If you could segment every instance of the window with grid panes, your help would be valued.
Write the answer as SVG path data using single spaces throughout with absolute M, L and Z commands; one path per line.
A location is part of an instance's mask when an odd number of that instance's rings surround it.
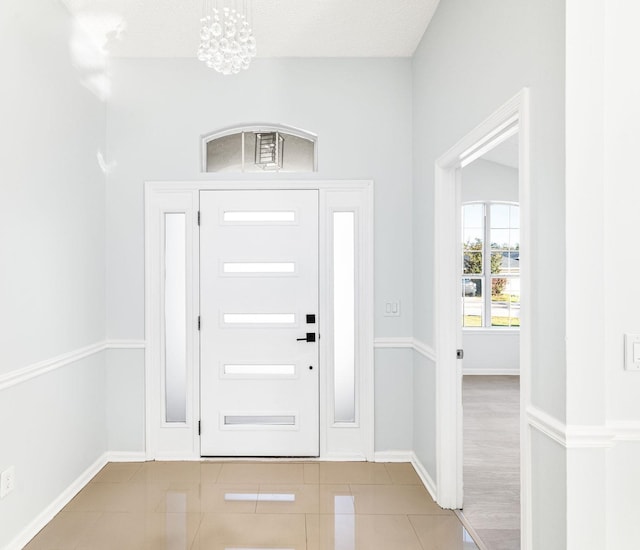
M 520 326 L 520 239 L 519 204 L 510 202 L 470 202 L 462 205 L 462 252 L 463 256 L 462 291 L 462 309 L 463 327 L 506 328 L 516 328 Z

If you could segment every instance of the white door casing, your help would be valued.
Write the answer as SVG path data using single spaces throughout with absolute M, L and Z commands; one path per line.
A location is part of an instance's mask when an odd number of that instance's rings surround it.
M 146 393 L 145 449 L 148 460 L 200 460 L 200 334 L 197 323 L 200 312 L 200 232 L 198 224 L 199 196 L 202 191 L 313 190 L 318 196 L 319 286 L 318 331 L 322 336 L 317 343 L 319 354 L 318 368 L 320 445 L 319 456 L 320 460 L 374 460 L 373 295 L 373 182 L 348 180 L 284 181 L 231 181 L 221 179 L 214 181 L 146 182 L 145 187 L 145 384 Z M 337 421 L 335 414 L 334 331 L 339 329 L 333 325 L 333 233 L 335 216 L 343 212 L 353 212 L 355 262 L 354 361 L 355 420 L 351 422 Z M 165 235 L 167 214 L 184 213 L 186 265 L 184 294 L 186 303 L 186 351 L 185 358 L 186 384 L 186 421 L 169 423 L 166 418 L 165 315 L 164 295 Z M 305 328 L 298 337 L 308 332 Z
M 462 333 L 460 299 L 462 294 L 460 272 L 460 175 L 460 169 L 479 157 L 515 132 L 519 132 L 519 165 L 520 241 L 523 257 L 530 257 L 530 209 L 529 90 L 525 88 L 448 150 L 435 162 L 435 289 L 435 316 L 437 320 L 435 337 L 437 358 L 436 371 L 436 391 L 437 503 L 444 508 L 461 508 L 463 504 L 462 435 L 462 395 L 461 391 L 462 361 L 456 359 L 456 349 L 460 347 Z M 520 388 L 521 524 L 521 545 L 523 550 L 532 548 L 532 537 L 530 431 L 526 412 L 530 404 L 531 351 L 530 292 L 530 265 L 525 261 L 521 266 Z
M 201 191 L 200 196 L 200 243 L 201 455 L 206 456 L 319 456 L 319 450 L 318 301 L 318 192 L 314 190 L 241 190 L 237 191 Z

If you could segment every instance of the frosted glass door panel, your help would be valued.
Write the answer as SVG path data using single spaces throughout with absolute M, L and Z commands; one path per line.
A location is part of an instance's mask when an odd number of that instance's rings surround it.
M 253 223 L 295 222 L 296 218 L 294 211 L 225 211 L 223 217 L 224 222 Z
M 229 324 L 285 324 L 289 325 L 295 323 L 295 314 L 273 314 L 251 313 L 247 313 L 245 314 L 224 314 L 223 317 L 224 323 Z
M 225 416 L 225 425 L 246 426 L 295 426 L 295 416 L 291 415 L 278 415 L 262 416 L 253 415 L 249 416 Z
M 333 217 L 333 273 L 334 339 L 334 379 L 335 403 L 334 418 L 337 423 L 355 423 L 355 212 L 334 212 Z
M 231 274 L 254 274 L 258 275 L 272 273 L 295 273 L 295 262 L 225 262 L 223 265 L 223 272 Z
M 169 423 L 186 423 L 186 386 L 187 376 L 186 353 L 186 215 L 182 213 L 165 213 L 165 262 L 164 307 L 165 371 L 165 421 Z
M 295 365 L 224 365 L 223 371 L 224 375 L 233 376 L 291 376 L 295 375 Z

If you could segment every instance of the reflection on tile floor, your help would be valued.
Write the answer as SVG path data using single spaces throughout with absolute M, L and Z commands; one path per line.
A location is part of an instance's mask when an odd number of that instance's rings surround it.
M 434 503 L 410 464 L 284 462 L 148 462 L 148 463 L 109 463 L 25 548 L 32 550 L 271 550 L 478 550 L 452 511 L 443 510 Z

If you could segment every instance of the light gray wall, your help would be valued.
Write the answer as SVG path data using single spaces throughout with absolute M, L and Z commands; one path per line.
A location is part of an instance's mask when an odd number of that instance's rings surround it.
M 437 482 L 436 445 L 436 402 L 435 398 L 436 386 L 436 380 L 435 363 L 418 352 L 414 350 L 413 355 L 413 449 L 420 462 L 425 468 L 433 481 Z
M 104 340 L 105 328 L 105 217 L 104 178 L 96 158 L 105 147 L 105 106 L 87 86 L 86 57 L 78 59 L 79 51 L 90 52 L 62 3 L 30 0 L 4 0 L 0 5 L 0 63 L 4 71 L 0 88 L 0 152 L 3 175 L 0 187 L 0 312 L 0 376 Z M 0 470 L 15 465 L 16 489 L 0 502 L 0 548 L 4 546 L 107 450 L 103 357 L 101 353 L 0 391 Z
M 395 350 L 391 349 L 377 349 L 375 353 L 375 437 L 376 451 L 407 451 L 413 449 L 413 410 L 412 389 L 414 378 L 412 358 L 412 350 L 408 349 Z
M 143 339 L 144 331 L 143 183 L 148 180 L 195 180 L 217 176 L 200 174 L 200 136 L 221 128 L 257 122 L 275 122 L 302 128 L 318 134 L 318 172 L 303 178 L 334 179 L 373 179 L 375 183 L 375 336 L 393 337 L 410 336 L 412 328 L 411 169 L 411 62 L 407 59 L 307 59 L 255 60 L 249 72 L 228 78 L 207 69 L 199 61 L 189 60 L 116 60 L 111 63 L 112 89 L 107 118 L 108 162 L 115 166 L 107 181 L 107 332 L 112 339 Z M 141 359 L 134 368 L 109 369 L 115 389 L 140 379 L 143 366 Z M 388 353 L 377 362 L 376 370 L 392 369 L 402 363 L 402 351 Z M 401 300 L 403 314 L 397 318 L 383 316 L 385 301 Z M 377 450 L 394 448 L 395 434 L 378 433 Z M 140 405 L 130 402 L 132 409 L 125 414 L 138 427 Z M 133 434 L 122 433 L 113 440 L 132 441 Z M 300 176 L 267 174 L 262 177 L 295 179 Z M 121 425 L 123 431 L 131 430 L 128 425 Z M 386 359 L 397 352 L 397 359 Z
M 144 445 L 145 437 L 145 390 L 144 367 L 144 349 L 109 349 L 106 354 L 106 363 L 109 367 L 106 374 L 106 410 L 108 441 L 108 450 L 122 452 L 142 452 L 146 450 Z
M 435 328 L 433 269 L 434 248 L 433 215 L 435 160 L 524 87 L 531 90 L 531 241 L 530 260 L 532 267 L 532 330 L 533 344 L 531 383 L 532 404 L 564 422 L 566 403 L 564 245 L 565 232 L 564 171 L 564 104 L 565 2 L 561 0 L 525 0 L 501 1 L 441 0 L 437 11 L 413 59 L 414 73 L 414 337 L 433 346 Z M 555 526 L 564 524 L 563 509 L 552 524 L 539 512 L 546 504 L 555 510 L 565 496 L 565 463 L 563 452 L 551 452 L 548 446 L 540 445 L 537 458 L 545 463 L 557 483 L 546 492 L 538 491 L 543 483 L 540 470 L 535 470 L 533 482 L 540 500 L 533 519 L 534 528 L 542 540 L 562 540 L 564 533 Z M 435 397 L 430 388 L 414 384 L 414 402 L 434 401 Z M 414 429 L 419 432 L 429 431 L 422 418 L 414 418 Z
M 54 2 L 39 3 L 32 0 L 6 0 L 0 7 L 0 59 L 5 73 L 0 91 L 0 142 L 3 176 L 0 192 L 0 235 L 14 237 L 0 239 L 0 301 L 3 313 L 0 319 L 0 374 L 103 340 L 105 327 L 104 314 L 105 279 L 104 272 L 104 178 L 95 156 L 105 148 L 105 106 L 82 83 L 84 76 L 70 50 L 71 40 L 82 40 L 65 10 Z
M 505 201 L 518 202 L 518 169 L 480 158 L 462 169 L 462 202 L 479 201 Z
M 498 330 L 490 331 L 483 329 L 468 329 L 463 331 L 463 346 L 464 352 L 463 375 L 503 374 L 508 375 L 519 375 L 519 365 L 520 337 L 519 332 L 511 330 Z
M 463 336 L 464 359 L 463 368 L 463 374 L 488 373 L 519 374 L 519 332 L 494 330 L 489 333 L 487 330 L 463 329 Z M 462 202 L 481 201 L 503 201 L 518 202 L 518 169 L 503 165 L 480 158 L 462 169 Z

